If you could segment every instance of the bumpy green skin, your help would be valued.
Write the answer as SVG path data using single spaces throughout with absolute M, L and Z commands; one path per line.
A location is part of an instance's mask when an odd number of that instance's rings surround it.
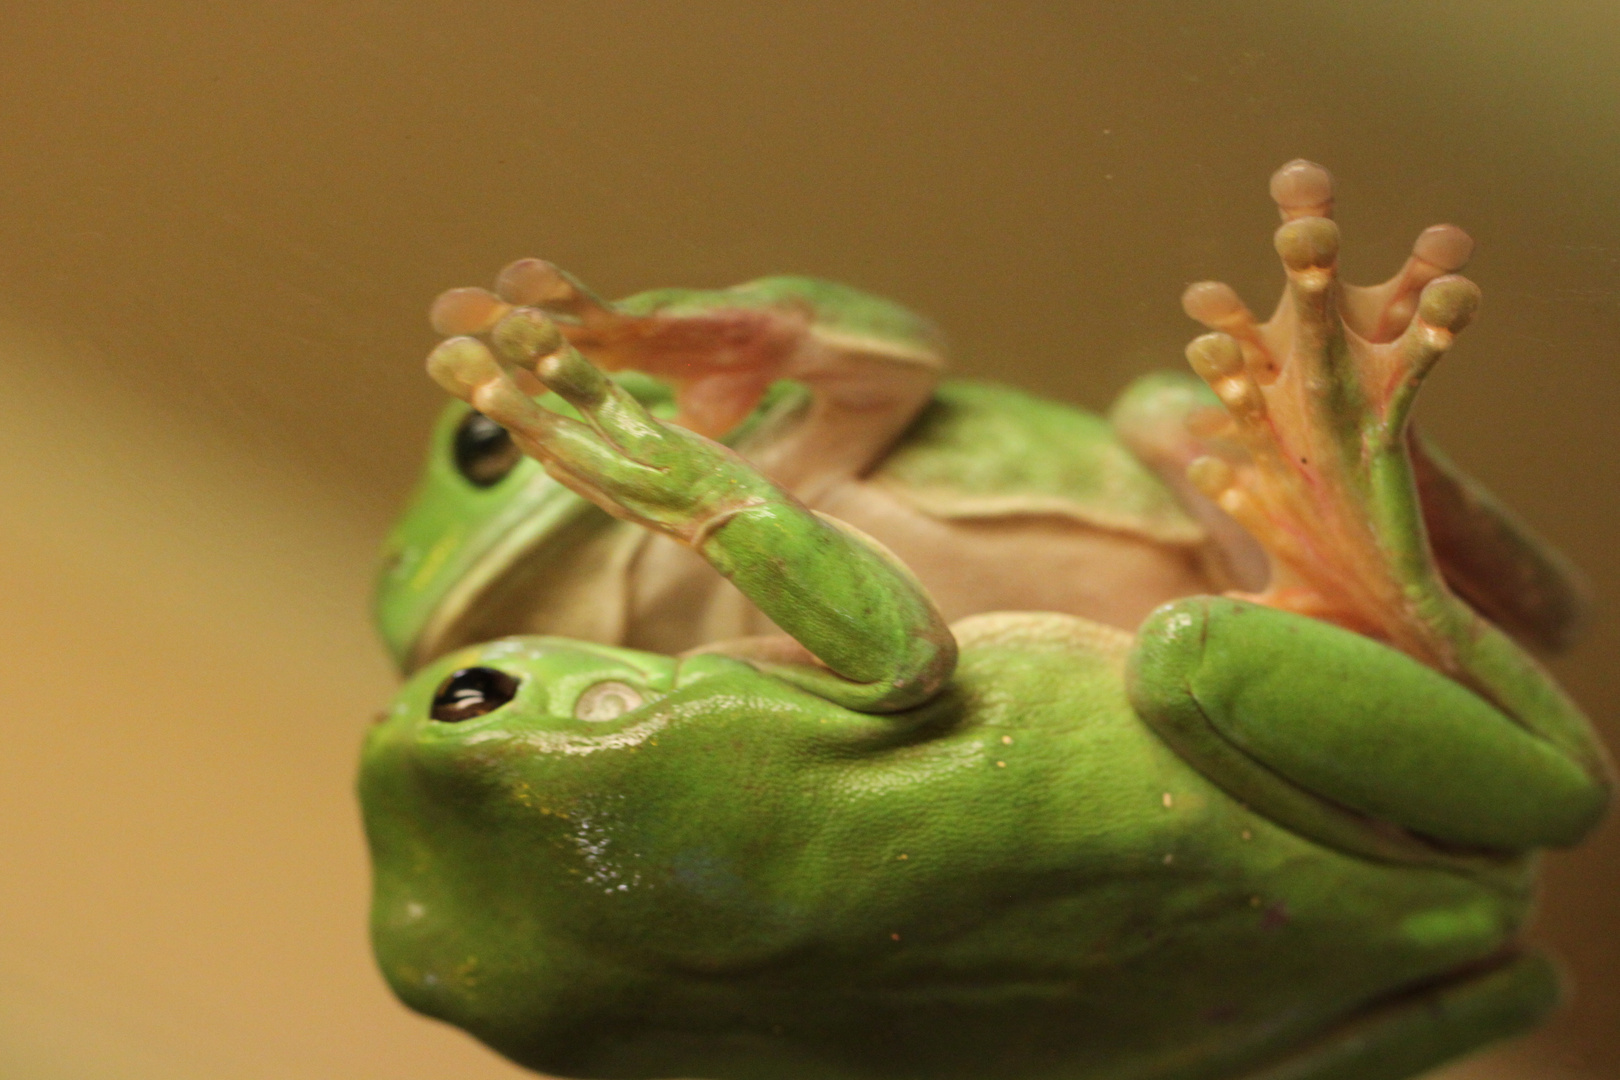
M 522 1064 L 572 1077 L 914 1078 L 1396 1080 L 1535 1022 L 1557 998 L 1557 975 L 1513 944 L 1531 898 L 1533 848 L 1574 842 L 1602 815 L 1606 790 L 1587 763 L 1406 656 L 1329 625 L 1225 599 L 1193 598 L 1161 607 L 1134 638 L 1081 620 L 1046 614 L 981 616 L 956 625 L 960 656 L 916 582 L 859 538 L 806 511 L 717 444 L 653 424 L 630 395 L 585 376 L 576 362 L 563 379 L 589 423 L 562 428 L 552 452 L 610 497 L 659 528 L 699 521 L 697 548 L 828 668 L 697 655 L 679 659 L 552 638 L 512 638 L 455 652 L 418 671 L 367 740 L 360 789 L 376 871 L 373 934 L 383 972 L 408 1005 L 463 1027 Z M 435 691 L 454 670 L 491 667 L 519 680 L 516 698 L 486 715 L 452 724 L 429 717 Z M 722 477 L 752 493 L 744 511 L 719 522 L 679 501 L 693 477 Z M 633 686 L 645 703 L 611 721 L 574 719 L 579 695 L 605 681 Z

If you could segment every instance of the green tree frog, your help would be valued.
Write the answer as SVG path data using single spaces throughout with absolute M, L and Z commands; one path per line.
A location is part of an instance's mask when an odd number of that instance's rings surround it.
M 611 306 L 537 260 L 509 266 L 494 293 L 460 290 L 440 299 L 430 373 L 461 402 L 441 423 L 423 491 L 394 539 L 379 602 L 384 633 L 411 678 L 368 736 L 359 785 L 376 872 L 372 935 L 383 972 L 401 998 L 537 1070 L 584 1077 L 1396 1080 L 1536 1023 L 1559 994 L 1552 963 L 1520 943 L 1539 848 L 1576 844 L 1605 812 L 1611 767 L 1582 715 L 1524 649 L 1559 645 L 1578 602 L 1558 560 L 1409 432 L 1411 398 L 1476 305 L 1460 229 L 1429 229 L 1399 275 L 1372 289 L 1340 284 L 1328 174 L 1297 161 L 1273 178 L 1288 287 L 1274 317 L 1261 324 L 1224 285 L 1194 285 L 1184 306 L 1212 329 L 1187 351 L 1201 384 L 1159 377 L 1128 390 L 1109 422 L 992 387 L 938 382 L 938 345 L 923 323 L 891 305 L 824 283 L 782 278 L 717 293 L 665 292 Z

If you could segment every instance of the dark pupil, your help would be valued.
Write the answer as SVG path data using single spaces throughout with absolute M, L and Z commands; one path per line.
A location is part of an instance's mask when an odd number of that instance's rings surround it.
M 432 719 L 450 724 L 482 716 L 499 708 L 515 696 L 519 682 L 504 672 L 491 668 L 475 667 L 456 671 L 441 684 L 434 697 L 430 713 Z
M 505 429 L 480 413 L 471 411 L 456 431 L 453 450 L 456 467 L 463 477 L 477 487 L 489 487 L 504 478 L 518 462 L 522 456 Z

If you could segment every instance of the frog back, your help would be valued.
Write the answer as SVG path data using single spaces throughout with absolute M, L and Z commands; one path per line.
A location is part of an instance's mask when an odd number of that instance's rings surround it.
M 1127 449 L 1108 422 L 1097 415 L 995 383 L 949 379 L 938 386 L 934 396 L 889 455 L 873 470 L 869 481 L 939 519 L 1058 518 L 1176 546 L 1195 546 L 1205 541 L 1204 530 L 1182 506 L 1168 487 Z

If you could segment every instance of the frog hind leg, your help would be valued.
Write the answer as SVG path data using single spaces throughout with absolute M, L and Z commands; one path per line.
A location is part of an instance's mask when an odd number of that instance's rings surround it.
M 1208 434 L 1213 452 L 1188 464 L 1188 478 L 1265 546 L 1273 571 L 1259 603 L 1338 624 L 1393 647 L 1483 698 L 1494 721 L 1472 736 L 1450 704 L 1412 708 L 1412 700 L 1381 694 L 1370 673 L 1339 666 L 1333 679 L 1301 669 L 1288 677 L 1337 707 L 1362 703 L 1355 729 L 1371 740 L 1345 753 L 1337 787 L 1354 786 L 1354 770 L 1391 797 L 1387 812 L 1367 811 L 1436 838 L 1500 849 L 1571 844 L 1600 817 L 1612 775 L 1607 755 L 1584 715 L 1533 657 L 1454 592 L 1433 552 L 1410 453 L 1408 420 L 1419 387 L 1476 311 L 1479 289 L 1451 272 L 1465 261 L 1472 242 L 1454 226 L 1436 226 L 1421 237 L 1406 268 L 1385 284 L 1362 289 L 1339 281 L 1339 228 L 1327 217 L 1332 205 L 1332 178 L 1319 166 L 1293 161 L 1274 176 L 1273 193 L 1284 221 L 1273 240 L 1289 280 L 1273 318 L 1260 324 L 1229 287 L 1212 281 L 1192 286 L 1184 296 L 1186 311 L 1213 330 L 1189 345 L 1188 360 L 1225 407 L 1226 426 Z M 1481 771 L 1473 793 L 1453 783 L 1428 822 L 1416 815 L 1427 768 L 1444 777 L 1464 777 L 1486 759 L 1500 759 L 1500 771 Z M 1542 784 L 1560 771 L 1535 764 L 1552 752 L 1574 765 L 1573 783 Z M 1522 566 L 1521 545 L 1506 544 L 1487 565 Z M 1287 687 L 1272 674 L 1250 668 L 1249 677 L 1280 692 Z M 1550 814 L 1525 805 L 1530 792 L 1549 795 Z M 1278 712 L 1250 732 L 1280 733 Z M 1261 757 L 1287 761 L 1287 751 L 1272 743 Z M 1473 827 L 1442 804 L 1480 819 Z M 1306 785 L 1334 799 L 1335 790 Z M 1300 724 L 1300 746 L 1312 741 Z M 1483 793 L 1503 796 L 1494 807 Z
M 1563 993 L 1558 968 L 1544 955 L 1529 952 L 1482 972 L 1471 973 L 1376 1006 L 1349 1019 L 1313 1045 L 1277 1063 L 1245 1076 L 1242 1080 L 1406 1080 L 1498 1041 L 1534 1029 L 1558 1003 Z
M 1436 559 L 1448 585 L 1481 613 L 1540 654 L 1558 654 L 1572 645 L 1585 625 L 1591 604 L 1590 588 L 1579 570 L 1492 494 L 1413 428 L 1409 433 L 1410 450 L 1423 518 Z M 1208 530 L 1223 584 L 1254 594 L 1264 589 L 1269 572 L 1264 551 L 1254 539 L 1188 481 L 1187 466 L 1215 449 L 1200 433 L 1221 425 L 1224 417 L 1219 400 L 1203 381 L 1186 372 L 1162 371 L 1140 377 L 1123 390 L 1108 413 L 1113 427 L 1134 454 L 1161 477 Z
M 1444 581 L 1478 610 L 1536 651 L 1553 654 L 1568 647 L 1580 629 L 1589 603 L 1584 580 L 1571 565 L 1480 485 L 1462 472 L 1414 430 L 1407 433 L 1423 521 Z M 1258 593 L 1266 575 L 1263 556 L 1256 575 L 1254 553 L 1230 537 L 1232 525 L 1188 484 L 1186 468 L 1201 455 L 1227 456 L 1218 434 L 1223 428 L 1219 398 L 1208 388 L 1160 373 L 1137 381 L 1122 394 L 1110 417 L 1133 451 L 1163 474 L 1201 517 L 1216 519 L 1210 530 L 1240 572 L 1233 575 L 1239 588 Z M 1340 327 L 1328 312 L 1315 311 L 1316 333 L 1304 335 L 1330 347 L 1336 338 L 1370 368 L 1388 367 L 1420 309 L 1428 285 L 1467 292 L 1462 280 L 1449 277 L 1467 265 L 1474 241 L 1456 225 L 1440 224 L 1424 229 L 1396 274 L 1376 285 L 1360 286 L 1334 281 Z M 1204 281 L 1189 288 L 1182 299 L 1187 315 L 1239 344 L 1252 376 L 1269 385 L 1289 362 L 1286 332 L 1291 314 L 1287 303 L 1263 326 L 1228 285 Z M 1283 222 L 1294 222 L 1293 242 L 1326 224 L 1334 206 L 1333 179 L 1323 168 L 1298 159 L 1277 170 L 1270 185 Z M 1230 392 L 1239 386 L 1218 377 Z
M 1433 858 L 1432 845 L 1371 823 L 1381 822 L 1446 845 L 1509 852 L 1576 843 L 1604 813 L 1607 787 L 1552 741 L 1528 729 L 1470 690 L 1391 648 L 1332 624 L 1237 599 L 1195 597 L 1161 606 L 1143 623 L 1128 664 L 1128 690 L 1137 713 L 1212 780 L 1258 811 L 1320 842 L 1377 857 Z

